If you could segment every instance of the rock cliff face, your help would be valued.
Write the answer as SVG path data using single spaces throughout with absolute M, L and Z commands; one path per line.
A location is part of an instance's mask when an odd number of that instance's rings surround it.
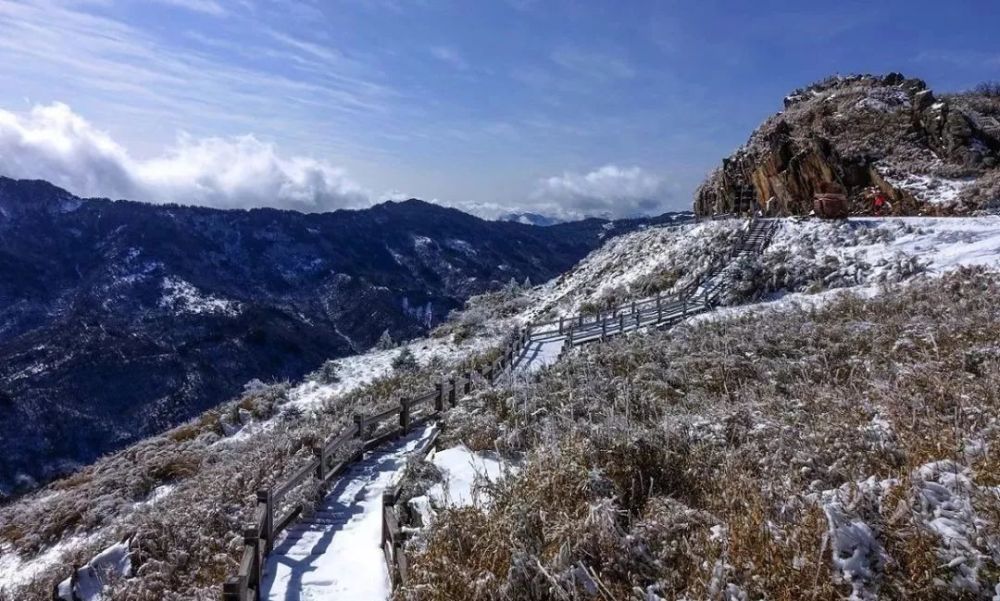
M 988 90 L 936 97 L 923 81 L 893 74 L 882 77 L 868 75 L 832 78 L 796 91 L 784 99 L 785 110 L 768 119 L 741 148 L 722 162 L 697 192 L 694 207 L 699 216 L 758 208 L 777 214 L 804 214 L 810 212 L 814 193 L 832 188 L 847 192 L 854 212 L 867 212 L 872 190 L 877 187 L 889 195 L 898 214 L 959 213 L 995 209 L 1000 203 L 1000 98 Z

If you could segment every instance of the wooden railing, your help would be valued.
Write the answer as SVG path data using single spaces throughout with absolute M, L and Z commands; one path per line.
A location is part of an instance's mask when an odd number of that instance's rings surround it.
M 479 384 L 492 384 L 519 355 L 530 339 L 530 329 L 524 328 L 508 340 L 498 358 L 477 369 L 455 374 L 435 384 L 433 390 L 413 397 L 402 397 L 398 405 L 373 415 L 356 414 L 351 428 L 332 437 L 314 449 L 314 458 L 295 471 L 292 476 L 268 489 L 257 491 L 256 505 L 250 525 L 244 532 L 244 544 L 237 574 L 225 581 L 222 598 L 226 601 L 259 601 L 265 561 L 273 549 L 276 538 L 301 515 L 307 505 L 323 497 L 333 480 L 366 452 L 406 433 L 416 426 L 437 419 L 447 408 L 455 406 L 459 398 L 468 394 Z M 305 484 L 318 481 L 317 494 L 307 500 L 291 503 L 284 502 L 288 494 Z M 392 423 L 386 431 L 378 432 L 385 422 Z M 339 455 L 345 455 L 339 462 L 335 458 Z
M 666 297 L 659 293 L 650 298 L 632 301 L 590 314 L 580 314 L 532 324 L 531 341 L 535 342 L 545 338 L 566 338 L 567 344 L 562 348 L 564 352 L 575 345 L 605 339 L 610 336 L 651 326 L 667 327 L 692 315 L 715 307 L 723 282 L 717 279 L 719 275 L 741 251 L 748 250 L 758 251 L 766 246 L 776 231 L 771 222 L 751 217 L 747 228 L 741 231 L 728 252 L 719 254 L 699 277 L 679 290 L 674 296 Z
M 405 548 L 407 533 L 400 525 L 401 520 L 397 506 L 400 500 L 401 482 L 383 492 L 382 499 L 382 526 L 381 545 L 393 588 L 406 584 L 408 577 L 408 559 Z M 416 457 L 423 457 L 436 447 L 439 433 L 437 431 L 417 450 L 412 455 Z
M 535 323 L 518 331 L 503 347 L 499 357 L 477 370 L 461 372 L 436 383 L 433 390 L 416 396 L 401 398 L 398 405 L 373 415 L 355 415 L 353 427 L 332 437 L 314 450 L 315 456 L 285 481 L 257 493 L 257 503 L 251 524 L 244 532 L 244 548 L 237 574 L 225 583 L 222 594 L 225 601 L 259 601 L 265 560 L 274 548 L 275 538 L 297 519 L 312 499 L 290 504 L 282 503 L 288 494 L 307 482 L 318 481 L 316 498 L 321 498 L 334 479 L 366 452 L 408 432 L 413 427 L 435 419 L 471 392 L 478 382 L 492 385 L 507 369 L 515 366 L 527 350 L 530 343 L 548 337 L 564 337 L 566 341 L 560 355 L 573 346 L 597 340 L 643 327 L 664 327 L 711 308 L 714 302 L 713 291 L 700 289 L 717 276 L 755 235 L 761 249 L 773 238 L 774 228 L 753 217 L 728 254 L 719 255 L 700 277 L 680 291 L 677 299 L 666 299 L 659 294 L 652 298 L 625 303 L 592 316 L 583 314 Z M 400 529 L 397 509 L 398 489 L 394 488 L 383 494 L 382 546 L 394 585 L 407 581 L 407 563 L 404 549 L 405 533 Z M 389 420 L 396 422 L 380 434 L 379 427 Z M 352 451 L 337 462 L 338 451 Z M 437 442 L 435 434 L 422 452 Z
M 665 297 L 658 291 L 655 296 L 644 299 L 631 301 L 593 312 L 581 313 L 571 316 L 563 316 L 550 320 L 531 323 L 532 338 L 536 339 L 549 335 L 566 335 L 571 328 L 581 329 L 589 324 L 598 326 L 603 322 L 609 322 L 607 325 L 610 330 L 616 329 L 610 321 L 619 320 L 623 314 L 647 313 L 655 306 L 658 313 L 662 312 L 665 304 L 692 298 L 700 287 L 720 273 L 745 246 L 753 234 L 761 231 L 762 225 L 768 223 L 753 215 L 748 222 L 748 227 L 741 231 L 728 252 L 717 255 L 704 273 L 670 297 Z M 767 239 L 762 243 L 765 247 L 775 229 L 767 226 Z

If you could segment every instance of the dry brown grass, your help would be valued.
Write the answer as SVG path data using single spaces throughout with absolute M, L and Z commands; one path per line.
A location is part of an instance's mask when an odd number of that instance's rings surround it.
M 885 599 L 990 599 L 1000 563 L 1000 498 L 996 493 L 1000 423 L 1000 277 L 967 269 L 941 279 L 932 279 L 868 300 L 845 296 L 825 308 L 749 315 L 596 346 L 570 357 L 529 389 L 479 397 L 475 410 L 449 420 L 450 440 L 476 439 L 478 448 L 496 448 L 519 458 L 520 473 L 494 486 L 490 510 L 444 511 L 437 526 L 413 546 L 414 583 L 398 593 L 404 599 L 643 599 L 652 592 L 664 598 L 720 598 L 742 592 L 752 599 L 844 599 L 853 588 L 832 564 L 832 530 L 823 508 L 834 499 L 851 518 L 867 525 L 875 540 L 874 574 L 860 586 Z M 979 594 L 945 586 L 957 573 L 922 510 L 916 468 L 943 459 L 970 468 L 977 519 Z M 970 455 L 970 440 L 984 442 Z

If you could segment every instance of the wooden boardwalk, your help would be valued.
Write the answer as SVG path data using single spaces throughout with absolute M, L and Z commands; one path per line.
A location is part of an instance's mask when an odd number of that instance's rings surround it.
M 244 549 L 237 574 L 225 583 L 222 596 L 225 601 L 305 601 L 315 599 L 372 601 L 392 585 L 407 581 L 407 562 L 404 546 L 406 534 L 398 525 L 394 479 L 408 453 L 423 453 L 437 439 L 426 427 L 476 388 L 511 383 L 513 374 L 528 374 L 554 362 L 574 347 L 645 329 L 669 327 L 688 318 L 714 309 L 726 283 L 726 272 L 739 257 L 763 252 L 776 231 L 777 221 L 753 218 L 728 254 L 719 257 L 706 273 L 674 298 L 654 297 L 631 302 L 595 315 L 580 315 L 534 324 L 510 337 L 497 358 L 475 370 L 458 373 L 434 384 L 433 390 L 408 398 L 373 416 L 355 415 L 354 427 L 336 434 L 315 448 L 315 458 L 295 471 L 291 477 L 269 489 L 258 491 L 253 521 L 244 534 Z M 305 484 L 318 484 L 320 498 L 288 502 Z M 372 553 L 377 553 L 378 575 L 372 571 Z

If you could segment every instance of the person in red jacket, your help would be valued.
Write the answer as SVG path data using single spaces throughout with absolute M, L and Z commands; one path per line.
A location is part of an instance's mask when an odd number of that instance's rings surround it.
M 879 190 L 875 195 L 873 206 L 874 214 L 876 215 L 880 215 L 891 210 L 891 206 L 885 193 Z

